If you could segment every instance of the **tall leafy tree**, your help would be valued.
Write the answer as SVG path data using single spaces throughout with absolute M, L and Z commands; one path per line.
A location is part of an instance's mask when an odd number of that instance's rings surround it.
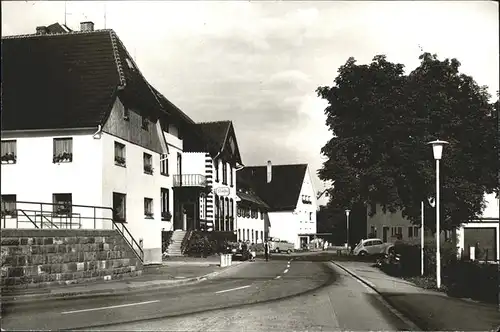
M 484 193 L 499 192 L 498 169 L 500 165 L 498 150 L 498 105 L 490 104 L 486 87 L 481 87 L 469 76 L 459 72 L 460 63 L 455 59 L 439 60 L 435 54 L 423 53 L 420 57 L 420 65 L 406 76 L 403 64 L 389 62 L 384 55 L 376 55 L 370 64 L 358 65 L 353 57 L 340 67 L 333 86 L 318 87 L 318 96 L 328 101 L 326 123 L 333 135 L 321 151 L 327 158 L 318 173 L 321 180 L 334 180 L 334 186 L 328 190 L 332 207 L 347 208 L 359 202 L 370 207 L 371 214 L 376 213 L 375 206 L 379 203 L 383 212 L 401 210 L 404 216 L 416 224 L 420 224 L 420 201 L 426 202 L 426 209 L 431 210 L 427 198 L 435 196 L 435 164 L 431 147 L 425 143 L 439 138 L 451 143 L 445 147 L 441 164 L 441 198 L 443 229 L 450 229 L 479 216 L 484 208 Z M 429 225 L 435 225 L 434 214 L 429 212 L 427 219 Z

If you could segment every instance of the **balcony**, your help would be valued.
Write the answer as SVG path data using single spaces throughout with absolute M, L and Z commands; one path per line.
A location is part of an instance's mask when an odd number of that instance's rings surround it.
M 183 174 L 181 175 L 174 175 L 173 178 L 173 187 L 206 187 L 207 185 L 207 181 L 205 176 L 200 174 Z

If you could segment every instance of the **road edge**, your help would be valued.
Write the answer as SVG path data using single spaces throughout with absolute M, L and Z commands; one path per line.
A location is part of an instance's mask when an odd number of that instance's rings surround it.
M 73 299 L 81 299 L 99 296 L 105 296 L 122 295 L 141 291 L 145 290 L 166 289 L 183 285 L 189 285 L 194 284 L 217 277 L 220 274 L 241 265 L 244 262 L 241 262 L 221 269 L 201 276 L 193 277 L 184 279 L 170 280 L 162 284 L 145 285 L 135 286 L 130 286 L 123 289 L 115 290 L 111 288 L 102 290 L 77 291 L 75 292 L 68 291 L 67 293 L 51 293 L 29 294 L 13 296 L 8 296 L 2 295 L 2 305 L 25 303 L 37 303 L 49 300 L 56 300 L 72 298 Z
M 356 279 L 375 292 L 375 296 L 385 307 L 406 325 L 410 331 L 423 331 L 427 330 L 421 327 L 413 320 L 409 316 L 404 314 L 400 311 L 380 292 L 378 290 L 374 284 L 362 277 L 361 277 L 354 272 L 338 263 L 332 260 L 331 262 L 337 267 L 341 269 Z

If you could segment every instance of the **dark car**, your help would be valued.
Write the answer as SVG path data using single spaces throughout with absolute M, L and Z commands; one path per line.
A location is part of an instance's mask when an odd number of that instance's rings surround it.
M 242 246 L 236 243 L 232 245 L 232 250 L 231 248 L 232 254 L 232 259 L 235 261 L 243 261 L 250 260 L 251 258 L 251 254 L 247 246 L 244 245 Z

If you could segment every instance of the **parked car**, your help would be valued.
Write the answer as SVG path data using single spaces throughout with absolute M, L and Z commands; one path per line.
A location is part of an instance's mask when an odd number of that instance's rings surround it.
M 280 253 L 281 252 L 285 252 L 289 253 L 293 252 L 295 247 L 294 244 L 289 242 L 285 240 L 280 240 L 275 238 L 268 241 L 269 247 L 270 252 Z
M 229 249 L 232 255 L 232 260 L 235 261 L 244 261 L 249 260 L 252 258 L 251 253 L 247 245 L 246 246 L 241 244 L 242 243 L 231 243 Z
M 354 255 L 364 256 L 369 255 L 382 255 L 387 254 L 389 250 L 393 247 L 393 243 L 384 243 L 381 239 L 375 238 L 368 239 L 362 239 L 353 250 Z

